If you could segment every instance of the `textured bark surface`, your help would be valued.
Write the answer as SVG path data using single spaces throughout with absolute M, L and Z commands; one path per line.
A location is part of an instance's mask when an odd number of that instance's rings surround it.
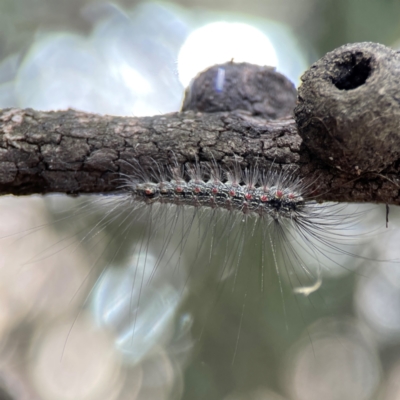
M 276 119 L 288 116 L 293 116 L 293 110 L 296 104 L 297 96 L 296 88 L 291 81 L 272 67 L 266 67 L 243 63 L 238 64 L 231 62 L 214 66 L 199 74 L 186 91 L 182 111 L 190 110 L 204 112 L 209 112 L 243 110 L 267 119 Z
M 59 192 L 72 194 L 116 192 L 120 190 L 122 174 L 131 174 L 138 162 L 144 170 L 152 171 L 155 162 L 162 166 L 173 163 L 209 162 L 214 161 L 222 165 L 229 163 L 235 158 L 240 160 L 242 167 L 257 165 L 258 169 L 269 168 L 271 164 L 313 182 L 314 193 L 320 201 L 327 200 L 400 204 L 399 183 L 400 174 L 397 153 L 380 146 L 380 140 L 370 142 L 370 151 L 378 153 L 378 160 L 390 156 L 391 161 L 376 169 L 342 168 L 360 149 L 344 152 L 341 147 L 331 146 L 330 150 L 335 162 L 326 162 L 317 150 L 326 149 L 325 139 L 315 140 L 322 146 L 306 146 L 299 134 L 295 120 L 291 118 L 294 95 L 294 86 L 273 69 L 241 64 L 228 63 L 210 69 L 199 75 L 186 92 L 184 112 L 141 118 L 102 116 L 73 110 L 49 112 L 15 109 L 0 110 L 0 194 L 39 194 Z M 362 90 L 347 90 L 353 95 L 358 93 L 358 116 L 352 112 L 351 124 L 361 131 L 370 134 L 370 120 L 363 117 L 369 113 L 368 85 Z M 304 105 L 312 100 L 314 93 L 300 88 L 300 105 L 306 116 L 299 125 L 303 131 L 306 119 L 316 120 Z M 354 68 L 351 74 L 352 79 L 358 82 L 365 78 L 363 68 Z M 311 124 L 317 136 L 331 136 L 333 131 L 324 129 L 315 130 L 317 125 Z M 313 75 L 316 68 L 312 67 L 305 77 L 319 80 L 318 75 Z M 348 121 L 341 114 L 337 119 L 331 118 L 330 123 L 335 126 L 336 121 Z M 345 73 L 341 78 L 340 85 L 347 84 Z M 379 138 L 380 132 L 374 126 L 373 135 Z M 222 95 L 214 89 L 217 78 L 217 89 L 223 87 Z M 383 86 L 387 74 L 379 74 Z M 223 80 L 218 75 L 224 67 Z M 322 76 L 327 71 L 318 67 Z M 273 88 L 269 94 L 265 93 L 266 88 Z M 329 68 L 329 63 L 321 63 Z M 280 117 L 272 121 L 271 117 Z
M 331 165 L 353 173 L 362 172 L 379 172 L 400 158 L 400 53 L 380 44 L 367 42 L 350 44 L 338 48 L 328 53 L 313 65 L 302 77 L 303 82 L 299 90 L 299 101 L 295 111 L 299 132 L 308 148 L 321 159 Z
M 176 159 L 180 162 L 194 161 L 196 157 L 201 161 L 209 161 L 214 157 L 217 161 L 224 162 L 235 154 L 251 161 L 257 154 L 279 163 L 296 165 L 299 159 L 300 140 L 293 120 L 266 121 L 241 112 L 205 114 L 190 111 L 159 116 L 140 118 L 129 118 L 94 115 L 71 110 L 56 112 L 42 112 L 31 110 L 8 109 L 0 112 L 0 193 L 24 194 L 56 192 L 75 193 L 97 193 L 115 191 L 121 183 L 118 179 L 119 172 L 132 173 L 132 164 L 136 159 L 144 167 L 154 167 L 152 159 L 161 164 L 169 164 Z

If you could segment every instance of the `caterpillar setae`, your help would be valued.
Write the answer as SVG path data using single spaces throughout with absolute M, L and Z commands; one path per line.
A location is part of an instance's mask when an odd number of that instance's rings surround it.
M 294 172 L 280 170 L 272 163 L 268 169 L 260 170 L 256 163 L 254 167 L 242 169 L 238 161 L 234 160 L 231 166 L 222 169 L 213 161 L 202 168 L 198 163 L 189 164 L 182 170 L 177 163 L 163 170 L 154 161 L 151 175 L 147 173 L 138 163 L 133 168 L 133 174 L 125 176 L 123 186 L 127 192 L 126 199 L 133 203 L 135 208 L 160 207 L 154 214 L 158 218 L 169 209 L 174 208 L 174 214 L 191 213 L 193 219 L 212 213 L 209 230 L 213 231 L 217 220 L 224 219 L 224 232 L 220 234 L 229 236 L 239 223 L 244 232 L 250 227 L 253 235 L 256 229 L 261 229 L 263 238 L 271 244 L 275 264 L 277 247 L 284 248 L 283 253 L 290 263 L 296 263 L 310 279 L 313 275 L 293 246 L 292 241 L 302 245 L 305 250 L 315 258 L 330 258 L 327 248 L 333 252 L 344 253 L 339 243 L 348 242 L 354 236 L 341 233 L 355 225 L 363 213 L 354 212 L 350 214 L 346 213 L 343 205 L 331 203 L 319 203 L 315 195 L 318 180 L 305 181 L 298 178 Z M 320 276 L 314 276 L 316 284 L 309 288 L 300 288 L 305 283 L 298 281 L 299 287 L 295 291 L 309 294 L 320 285 Z M 244 238 L 236 239 L 241 244 Z M 279 275 L 279 269 L 276 264 L 276 270 Z M 320 260 L 319 267 L 324 262 Z

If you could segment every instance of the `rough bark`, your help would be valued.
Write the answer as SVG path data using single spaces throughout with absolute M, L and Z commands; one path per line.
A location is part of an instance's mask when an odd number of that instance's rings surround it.
M 302 77 L 303 83 L 299 89 L 299 100 L 295 112 L 300 134 L 306 146 L 324 162 L 354 173 L 359 171 L 380 172 L 400 158 L 400 53 L 380 44 L 366 42 L 346 45 L 328 53 L 312 66 Z
M 224 64 L 224 78 L 222 95 L 210 89 L 215 81 L 215 74 L 209 74 L 206 80 L 201 74 L 196 80 L 203 79 L 201 85 L 191 85 L 186 94 L 185 107 L 186 111 L 159 116 L 138 118 L 103 116 L 71 110 L 50 112 L 15 109 L 0 110 L 0 194 L 24 194 L 61 192 L 70 194 L 115 192 L 121 189 L 120 173 L 132 173 L 132 166 L 136 161 L 145 169 L 151 170 L 155 161 L 159 164 L 169 164 L 172 159 L 182 164 L 195 161 L 206 162 L 213 160 L 221 164 L 229 163 L 237 155 L 243 167 L 257 164 L 258 168 L 268 168 L 272 163 L 313 182 L 320 200 L 371 202 L 400 204 L 398 180 L 400 175 L 397 158 L 380 171 L 337 168 L 346 163 L 330 164 L 323 161 L 304 145 L 298 131 L 296 121 L 289 116 L 275 120 L 267 119 L 273 115 L 281 117 L 279 111 L 283 104 L 272 100 L 278 97 L 293 102 L 293 85 L 288 85 L 279 73 L 271 74 L 272 70 L 240 63 L 240 70 L 248 79 L 237 78 L 238 70 L 237 64 Z M 260 78 L 267 76 L 275 82 L 270 85 L 260 85 Z M 335 161 L 347 156 L 342 151 L 333 149 Z M 254 97 L 255 101 L 249 101 L 249 92 Z M 273 88 L 266 94 L 265 87 Z M 366 94 L 362 91 L 361 102 Z M 192 111 L 201 109 L 207 112 Z M 205 90 L 203 94 L 195 92 Z

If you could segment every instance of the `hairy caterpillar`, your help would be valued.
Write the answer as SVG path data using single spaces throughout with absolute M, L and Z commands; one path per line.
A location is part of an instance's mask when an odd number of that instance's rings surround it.
M 287 247 L 285 252 L 288 257 L 292 257 L 309 277 L 313 275 L 307 268 L 290 244 L 297 234 L 305 247 L 316 257 L 321 256 L 328 257 L 322 248 L 328 247 L 333 251 L 344 251 L 336 246 L 345 239 L 344 235 L 335 237 L 335 233 L 338 229 L 345 230 L 355 224 L 360 218 L 360 213 L 344 214 L 342 206 L 318 203 L 311 194 L 315 182 L 306 183 L 294 174 L 276 169 L 273 164 L 268 170 L 260 170 L 257 166 L 242 170 L 236 159 L 231 166 L 223 171 L 214 161 L 205 170 L 197 163 L 187 166 L 185 171 L 175 165 L 163 171 L 155 164 L 150 177 L 138 164 L 133 175 L 125 177 L 125 186 L 133 202 L 137 202 L 137 206 L 158 204 L 184 209 L 189 208 L 196 217 L 204 212 L 218 210 L 225 214 L 226 223 L 225 234 L 229 234 L 238 222 L 253 225 L 253 230 L 259 226 L 270 243 L 274 254 L 277 242 L 281 241 L 280 245 Z M 311 293 L 312 291 L 305 289 L 302 293 Z
M 71 257 L 80 246 L 94 254 L 99 246 L 99 253 L 89 265 L 86 280 L 93 280 L 96 269 L 102 277 L 93 289 L 88 291 L 86 309 L 99 325 L 114 331 L 116 346 L 128 365 L 141 366 L 158 353 L 160 347 L 177 366 L 180 375 L 197 339 L 202 338 L 204 348 L 210 347 L 208 322 L 220 319 L 229 352 L 228 366 L 234 358 L 233 368 L 240 368 L 247 356 L 246 343 L 249 339 L 245 318 L 256 309 L 268 309 L 264 324 L 280 315 L 290 334 L 298 328 L 293 328 L 293 310 L 289 306 L 290 301 L 300 302 L 294 314 L 301 312 L 314 299 L 294 295 L 293 290 L 310 296 L 321 284 L 321 270 L 346 264 L 338 256 L 351 257 L 356 251 L 350 246 L 356 235 L 351 230 L 364 214 L 362 210 L 349 213 L 349 209 L 342 205 L 318 203 L 311 195 L 316 182 L 305 183 L 292 173 L 276 169 L 273 165 L 267 169 L 255 168 L 242 169 L 237 160 L 221 169 L 212 161 L 208 163 L 190 162 L 183 171 L 174 161 L 167 169 L 150 160 L 152 173 L 148 174 L 138 161 L 130 166 L 131 172 L 121 177 L 123 192 L 116 196 L 101 196 L 68 212 L 66 217 L 57 217 L 55 224 L 72 220 L 81 225 L 81 229 L 58 239 L 28 260 L 29 264 Z M 237 298 L 235 323 L 226 318 L 225 294 Z M 58 362 L 62 353 L 70 351 L 69 344 L 76 328 L 70 320 L 70 333 L 64 332 L 65 349 L 60 348 Z M 186 302 L 200 304 L 199 311 L 193 312 Z M 300 316 L 303 330 L 307 322 Z M 270 293 L 275 293 L 273 303 L 269 299 Z M 321 300 L 317 291 L 317 307 Z M 275 318 L 275 328 L 280 324 Z M 77 288 L 78 295 L 84 290 Z M 103 253 L 110 249 L 108 256 Z

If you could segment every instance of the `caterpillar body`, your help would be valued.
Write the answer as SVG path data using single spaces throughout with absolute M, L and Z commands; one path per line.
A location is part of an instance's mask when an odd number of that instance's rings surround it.
M 260 180 L 258 174 L 253 171 L 245 170 L 243 176 L 228 171 L 226 181 L 222 181 L 218 168 L 213 168 L 210 180 L 205 181 L 190 167 L 188 171 L 191 179 L 187 182 L 181 176 L 169 181 L 136 183 L 132 182 L 130 188 L 134 198 L 149 203 L 154 202 L 180 204 L 198 207 L 221 208 L 230 211 L 237 211 L 245 214 L 252 213 L 262 217 L 267 215 L 275 219 L 283 217 L 292 218 L 299 214 L 304 208 L 305 202 L 299 191 L 301 180 L 284 179 L 281 174 L 276 173 L 262 176 Z
M 209 223 L 212 231 L 219 220 L 215 213 L 221 212 L 226 222 L 221 235 L 232 235 L 238 220 L 249 224 L 254 235 L 256 226 L 262 230 L 263 241 L 267 241 L 272 245 L 273 257 L 276 269 L 279 273 L 275 252 L 279 248 L 285 248 L 284 255 L 289 263 L 296 263 L 307 276 L 308 281 L 312 278 L 319 283 L 312 288 L 318 288 L 320 281 L 320 271 L 316 274 L 310 271 L 292 242 L 304 247 L 308 254 L 318 259 L 319 269 L 323 264 L 322 258 L 330 258 L 326 251 L 342 253 L 341 244 L 354 241 L 354 235 L 343 233 L 358 222 L 364 212 L 345 213 L 343 205 L 331 203 L 319 203 L 312 195 L 317 184 L 316 180 L 305 181 L 297 177 L 295 173 L 277 169 L 273 164 L 267 170 L 261 170 L 258 166 L 242 169 L 237 159 L 230 167 L 222 168 L 213 160 L 203 168 L 197 163 L 189 164 L 183 169 L 177 166 L 176 162 L 164 170 L 154 162 L 151 175 L 147 173 L 138 163 L 133 166 L 133 173 L 125 176 L 123 187 L 126 191 L 125 198 L 134 203 L 136 208 L 159 205 L 158 215 L 172 208 L 179 208 L 179 213 L 194 211 L 193 219 L 212 212 Z M 313 290 L 299 287 L 295 290 L 308 294 Z M 235 240 L 243 245 L 244 239 L 239 237 L 245 233 L 239 233 Z M 306 285 L 299 280 L 298 286 Z M 188 226 L 187 233 L 192 228 Z M 247 230 L 242 226 L 243 231 Z

